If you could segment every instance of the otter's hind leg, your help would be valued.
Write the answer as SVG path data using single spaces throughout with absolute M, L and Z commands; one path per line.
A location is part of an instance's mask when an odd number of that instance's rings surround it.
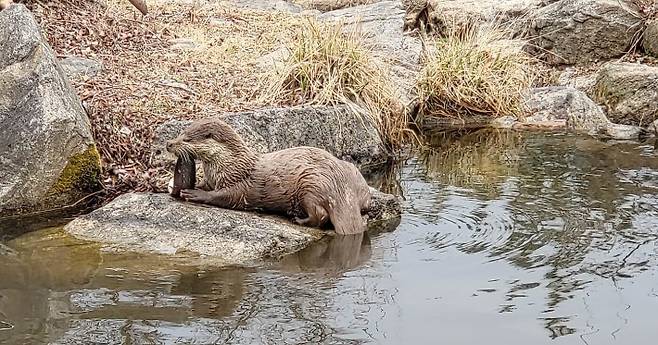
M 329 218 L 329 215 L 327 211 L 315 198 L 309 197 L 305 197 L 302 202 L 301 205 L 304 210 L 308 216 L 302 219 L 298 217 L 295 217 L 295 222 L 302 225 L 313 227 L 319 227 L 326 223 Z

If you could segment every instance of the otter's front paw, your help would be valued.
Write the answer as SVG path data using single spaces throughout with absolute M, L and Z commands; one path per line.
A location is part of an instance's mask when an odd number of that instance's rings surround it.
M 202 190 L 194 189 L 183 189 L 185 190 L 181 190 L 180 195 L 184 200 L 194 202 L 200 203 L 204 203 L 208 202 L 209 197 L 208 192 Z

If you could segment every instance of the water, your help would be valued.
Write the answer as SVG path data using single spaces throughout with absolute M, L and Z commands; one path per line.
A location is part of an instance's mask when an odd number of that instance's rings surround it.
M 420 153 L 386 176 L 400 179 L 379 181 L 383 189 L 399 189 L 405 197 L 403 221 L 395 231 L 324 241 L 284 260 L 247 268 L 213 268 L 181 258 L 113 254 L 100 251 L 97 245 L 74 241 L 55 227 L 27 234 L 0 244 L 0 343 L 19 344 L 478 344 L 653 344 L 658 335 L 658 245 L 658 156 L 650 144 L 604 142 L 558 134 L 529 134 L 481 132 L 454 142 L 441 141 L 436 152 Z

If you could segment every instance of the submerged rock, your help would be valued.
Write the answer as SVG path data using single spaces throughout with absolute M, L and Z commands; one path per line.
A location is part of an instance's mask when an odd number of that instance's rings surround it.
M 635 63 L 622 63 L 613 62 L 604 64 L 598 73 L 593 92 L 594 99 L 606 107 L 610 120 L 617 123 L 642 126 L 647 126 L 658 118 L 658 67 L 654 67 Z
M 218 116 L 230 125 L 242 138 L 251 149 L 261 153 L 265 153 L 298 146 L 310 146 L 324 149 L 341 159 L 355 163 L 362 172 L 367 172 L 370 168 L 386 162 L 389 158 L 378 132 L 373 123 L 365 117 L 357 116 L 346 107 L 301 107 L 297 108 L 276 108 L 226 114 Z M 154 159 L 162 164 L 170 164 L 174 159 L 165 151 L 165 141 L 176 137 L 191 121 L 172 120 L 163 124 L 156 129 L 156 136 L 153 149 Z
M 187 252 L 194 255 L 209 256 L 226 264 L 243 264 L 255 260 L 267 258 L 277 258 L 297 251 L 329 233 L 319 229 L 299 226 L 286 219 L 277 216 L 232 210 L 180 201 L 166 194 L 132 193 L 120 196 L 107 205 L 72 221 L 64 228 L 67 232 L 81 239 L 99 242 L 109 250 L 167 254 L 179 254 Z M 373 190 L 372 210 L 368 215 L 369 228 L 397 226 L 401 212 L 400 203 L 396 197 Z
M 100 159 L 93 140 L 89 121 L 75 92 L 68 82 L 64 73 L 53 52 L 40 32 L 38 24 L 27 8 L 21 4 L 15 4 L 0 12 L 0 214 L 16 213 L 60 207 L 73 203 L 99 187 Z
M 531 43 L 538 48 L 533 51 L 552 64 L 577 64 L 612 58 L 623 55 L 629 48 L 636 34 L 641 28 L 641 18 L 630 1 L 608 0 L 560 0 L 538 10 L 533 14 L 531 32 L 536 39 Z

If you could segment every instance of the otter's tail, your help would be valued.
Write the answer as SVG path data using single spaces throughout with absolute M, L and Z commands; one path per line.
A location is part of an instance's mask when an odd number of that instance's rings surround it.
M 331 222 L 337 234 L 345 235 L 361 233 L 367 230 L 367 226 L 361 214 L 359 205 L 351 200 L 348 199 L 347 201 L 339 203 L 330 208 L 328 211 Z

